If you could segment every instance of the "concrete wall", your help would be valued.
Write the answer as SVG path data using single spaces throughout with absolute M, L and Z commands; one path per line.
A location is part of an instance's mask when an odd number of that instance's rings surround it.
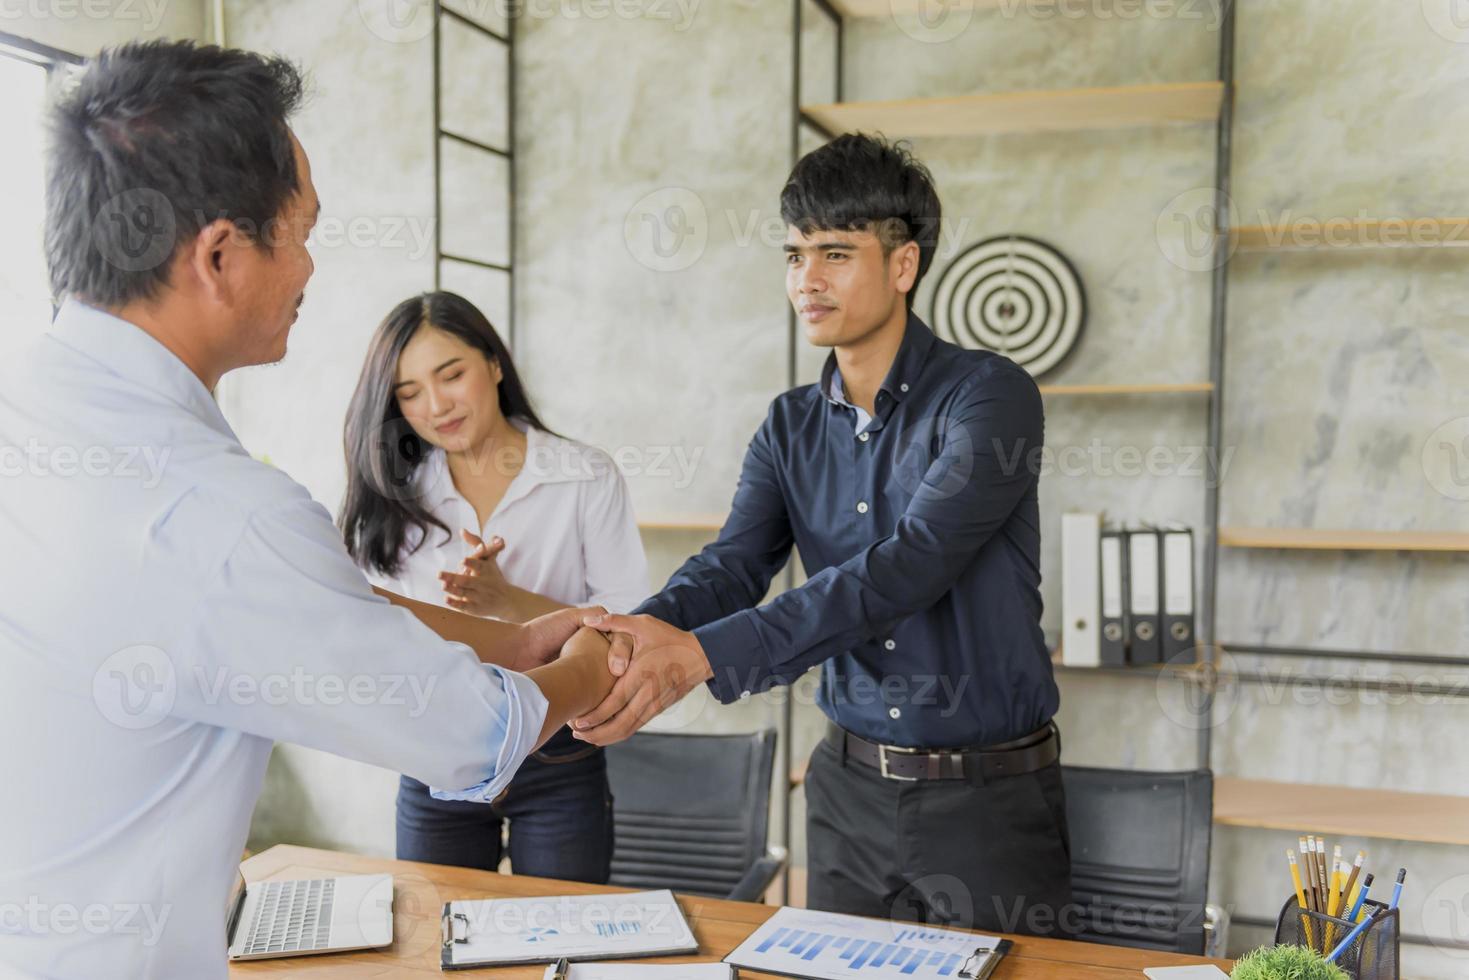
M 398 301 L 433 285 L 432 49 L 426 19 L 388 17 L 388 5 L 248 0 L 230 0 L 225 6 L 226 41 L 231 45 L 283 53 L 310 71 L 313 95 L 293 125 L 308 154 L 323 208 L 312 250 L 316 267 L 285 362 L 233 375 L 220 397 L 227 415 L 250 452 L 269 460 L 309 487 L 315 497 L 335 513 L 346 485 L 341 445 L 345 412 L 373 329 Z M 392 855 L 395 773 L 295 746 L 279 745 L 273 758 L 250 837 L 252 848 L 288 841 Z
M 76 55 L 90 56 L 103 47 L 138 39 L 173 38 L 206 39 L 209 17 L 207 0 L 18 0 L 0 6 L 0 30 L 51 46 Z

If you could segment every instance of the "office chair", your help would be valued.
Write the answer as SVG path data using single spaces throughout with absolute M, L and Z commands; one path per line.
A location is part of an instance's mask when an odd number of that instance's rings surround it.
M 1205 909 L 1212 825 L 1212 775 L 1211 771 L 1149 772 L 1065 766 L 1063 772 L 1072 857 L 1073 899 L 1080 909 L 1081 932 L 1076 938 L 1092 942 L 1199 955 L 1205 947 Z
M 615 844 L 610 884 L 643 889 L 668 888 L 683 892 L 742 901 L 758 901 L 787 860 L 783 848 L 767 848 L 769 802 L 776 738 L 774 729 L 746 735 L 640 733 L 606 749 L 608 775 L 614 799 Z

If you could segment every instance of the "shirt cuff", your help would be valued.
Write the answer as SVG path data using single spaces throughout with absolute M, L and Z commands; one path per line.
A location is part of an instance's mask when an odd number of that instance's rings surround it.
M 499 722 L 499 749 L 491 775 L 480 783 L 464 789 L 448 790 L 430 787 L 431 796 L 437 800 L 492 803 L 509 784 L 523 762 L 534 750 L 545 722 L 549 706 L 539 687 L 528 676 L 485 663 L 484 668 L 499 685 L 504 695 L 504 713 Z
M 751 610 L 744 610 L 691 631 L 703 647 L 714 676 L 708 681 L 709 689 L 721 703 L 728 704 L 765 690 L 773 684 L 769 660 L 754 624 Z

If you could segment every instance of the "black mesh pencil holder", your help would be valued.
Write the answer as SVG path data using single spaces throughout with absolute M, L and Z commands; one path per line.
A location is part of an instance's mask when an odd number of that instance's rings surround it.
M 1400 917 L 1397 910 L 1387 908 L 1384 903 L 1368 900 L 1363 903 L 1362 919 L 1377 913 L 1376 919 L 1362 932 L 1335 962 L 1354 980 L 1399 980 Z M 1276 923 L 1275 943 L 1309 947 L 1328 954 L 1340 944 L 1358 923 L 1301 908 L 1293 895 L 1286 902 Z

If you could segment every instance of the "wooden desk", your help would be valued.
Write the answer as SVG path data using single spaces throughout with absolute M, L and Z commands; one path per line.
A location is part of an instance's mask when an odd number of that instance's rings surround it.
M 339 980 L 368 977 L 374 980 L 420 980 L 428 974 L 439 974 L 439 918 L 444 900 L 619 892 L 627 890 L 377 858 L 292 846 L 277 846 L 247 859 L 241 867 L 247 881 L 389 872 L 395 876 L 394 944 L 385 950 L 256 961 L 230 965 L 231 978 L 285 976 Z M 1144 967 L 1211 963 L 1202 958 L 1048 939 L 1012 937 L 1016 945 L 993 976 L 998 980 L 1138 980 Z M 700 943 L 700 956 L 663 959 L 649 962 L 711 962 L 723 958 L 775 911 L 774 907 L 680 895 L 680 903 Z M 544 966 L 477 970 L 451 974 L 493 980 L 542 980 Z M 741 971 L 742 980 L 778 980 L 767 974 Z M 1213 961 L 1228 973 L 1229 961 Z

